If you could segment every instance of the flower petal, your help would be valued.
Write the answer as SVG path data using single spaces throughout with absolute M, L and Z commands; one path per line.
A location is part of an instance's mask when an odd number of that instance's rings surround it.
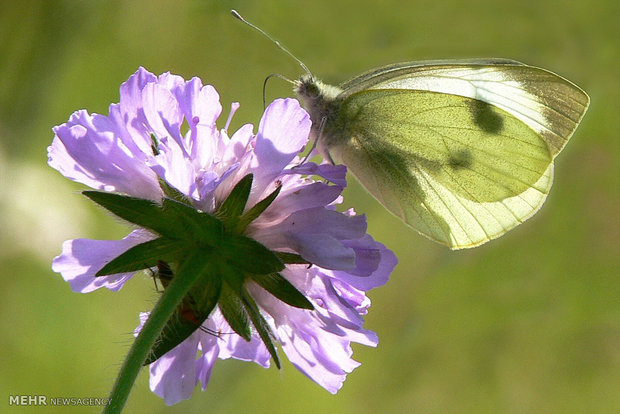
M 161 139 L 159 143 L 159 154 L 151 158 L 147 163 L 158 176 L 162 178 L 169 184 L 185 195 L 191 198 L 199 199 L 196 183 L 195 170 L 191 162 L 184 151 L 175 140 L 166 137 Z
M 216 127 L 216 121 L 222 112 L 222 108 L 217 91 L 210 85 L 203 86 L 200 78 L 193 78 L 185 83 L 180 83 L 172 91 L 179 104 L 180 109 L 188 123 L 190 130 L 189 146 L 190 148 L 190 156 L 199 166 L 211 165 L 217 155 L 217 150 L 219 134 Z
M 284 170 L 284 173 L 289 174 L 316 175 L 342 187 L 346 187 L 346 173 L 347 169 L 344 164 L 335 165 L 329 164 L 324 164 L 318 165 L 311 162 L 307 162 L 300 165 L 294 166 L 289 169 Z
M 172 137 L 183 151 L 186 155 L 188 152 L 180 130 L 184 117 L 178 102 L 169 89 L 158 83 L 149 83 L 142 89 L 142 104 L 146 120 L 149 126 L 149 130 L 153 132 L 157 139 L 161 139 L 168 137 Z
M 125 146 L 119 138 L 118 127 L 106 117 L 97 114 L 89 115 L 86 111 L 82 110 L 74 113 L 66 123 L 53 128 L 55 135 L 54 139 L 48 150 L 48 164 L 68 178 L 96 189 L 121 192 L 140 197 L 153 199 L 161 195 L 155 174 L 145 166 L 145 154 L 132 152 Z
M 209 318 L 203 325 L 208 327 L 218 334 L 219 358 L 224 359 L 232 358 L 245 361 L 253 361 L 265 368 L 270 367 L 270 354 L 262 341 L 256 332 L 253 332 L 251 340 L 248 342 L 238 335 L 234 334 L 232 329 L 223 317 L 219 309 L 220 308 L 216 308 Z
M 291 232 L 286 235 L 286 246 L 292 249 L 301 255 L 307 261 L 321 267 L 328 269 L 332 269 L 347 270 L 355 267 L 355 254 L 354 250 L 343 245 L 341 241 L 331 236 L 324 234 L 308 234 Z
M 151 390 L 165 401 L 166 405 L 174 405 L 182 400 L 190 398 L 196 385 L 197 379 L 195 357 L 199 339 L 199 335 L 194 334 L 170 351 L 165 354 L 149 366 L 150 378 L 149 382 Z
M 276 199 L 263 214 L 261 221 L 272 221 L 274 217 L 284 217 L 299 210 L 307 209 L 311 209 L 328 205 L 335 201 L 341 194 L 343 187 L 333 185 L 331 186 L 321 182 L 307 183 L 301 183 L 297 180 L 297 185 L 285 185 Z
M 90 292 L 100 288 L 105 287 L 113 291 L 119 290 L 125 282 L 132 277 L 135 272 L 95 277 L 95 273 L 110 261 L 132 247 L 143 242 L 153 239 L 153 235 L 145 231 L 135 230 L 121 240 L 116 241 L 106 240 L 78 239 L 68 240 L 63 243 L 63 252 L 52 260 L 52 270 L 60 274 L 70 285 L 73 291 L 84 293 Z
M 220 353 L 220 349 L 218 341 L 218 337 L 205 333 L 198 329 L 193 335 L 196 335 L 199 339 L 199 348 L 202 352 L 199 358 L 197 358 L 195 364 L 196 380 L 195 385 L 199 382 L 201 382 L 201 387 L 204 392 L 210 379 L 213 367 Z M 211 329 L 215 329 L 215 324 L 208 320 L 202 325 Z M 195 349 L 193 355 L 194 357 L 196 354 Z
M 295 266 L 284 271 L 283 275 L 309 298 L 315 307 L 315 312 L 291 307 L 281 302 L 259 287 L 253 286 L 247 287 L 260 304 L 262 309 L 270 315 L 270 323 L 275 334 L 289 360 L 303 373 L 330 392 L 335 393 L 340 389 L 347 374 L 361 364 L 352 359 L 351 341 L 370 346 L 376 346 L 377 338 L 376 333 L 362 329 L 363 319 L 359 313 L 365 309 L 356 309 L 357 301 L 343 301 L 339 290 L 335 288 L 329 278 L 321 276 L 321 270 L 315 267 L 308 269 L 303 266 Z M 363 294 L 367 307 L 370 301 Z
M 325 234 L 341 240 L 350 240 L 359 238 L 364 236 L 367 226 L 364 215 L 356 216 L 347 216 L 336 211 L 319 208 L 307 208 L 295 212 L 287 217 L 288 218 L 270 229 L 270 232 L 285 232 L 311 234 Z
M 224 151 L 222 158 L 222 162 L 226 165 L 239 162 L 239 160 L 253 157 L 249 153 L 250 150 L 249 145 L 254 137 L 253 132 L 253 125 L 249 124 L 245 124 L 234 133 Z
M 255 156 L 252 166 L 255 172 L 254 187 L 260 192 L 288 165 L 307 142 L 311 124 L 310 118 L 306 111 L 302 109 L 297 100 L 290 99 L 278 99 L 268 106 L 260 122 L 256 141 Z
M 145 154 L 151 153 L 151 143 L 150 132 L 147 128 L 147 123 L 142 106 L 142 90 L 146 84 L 156 82 L 158 78 L 141 66 L 128 80 L 121 85 L 120 90 L 120 101 L 118 105 L 119 116 L 117 118 L 117 123 L 125 126 L 129 136 L 141 150 Z
M 334 270 L 326 270 L 326 274 L 333 278 L 346 283 L 358 289 L 365 291 L 372 289 L 385 284 L 398 261 L 394 253 L 382 244 L 373 240 L 369 234 L 363 238 L 355 240 L 344 241 L 344 245 L 354 250 L 356 259 L 354 268 L 346 271 Z

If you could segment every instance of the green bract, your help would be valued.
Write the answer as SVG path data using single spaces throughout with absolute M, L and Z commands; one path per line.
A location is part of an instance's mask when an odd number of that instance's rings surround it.
M 280 187 L 246 211 L 246 206 L 253 180 L 251 173 L 239 181 L 219 208 L 212 214 L 195 209 L 187 199 L 170 187 L 163 187 L 165 195 L 160 204 L 147 200 L 123 195 L 84 190 L 84 195 L 124 220 L 149 230 L 156 235 L 154 239 L 134 246 L 109 262 L 97 272 L 98 276 L 156 268 L 155 273 L 165 290 L 174 278 L 192 277 L 196 280 L 174 314 L 167 322 L 145 363 L 150 364 L 190 336 L 218 305 L 224 317 L 233 330 L 246 340 L 250 341 L 252 324 L 262 339 L 278 367 L 280 366 L 268 325 L 246 288 L 246 282 L 253 281 L 280 300 L 296 308 L 313 309 L 312 303 L 279 273 L 287 263 L 303 264 L 308 262 L 297 254 L 271 251 L 260 243 L 244 235 L 247 226 L 261 214 L 277 197 Z

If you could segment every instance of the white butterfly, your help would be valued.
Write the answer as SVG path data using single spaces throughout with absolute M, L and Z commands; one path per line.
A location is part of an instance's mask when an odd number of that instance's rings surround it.
M 553 161 L 575 131 L 589 104 L 588 95 L 571 82 L 549 71 L 506 59 L 413 62 L 390 65 L 367 72 L 337 86 L 326 85 L 314 77 L 303 63 L 260 29 L 246 21 L 233 10 L 233 15 L 265 35 L 296 60 L 307 73 L 295 83 L 295 91 L 308 111 L 312 121 L 312 134 L 321 153 L 331 161 L 345 164 L 368 191 L 390 211 L 422 234 L 453 249 L 474 247 L 500 236 L 530 217 L 541 207 L 549 192 L 553 178 Z

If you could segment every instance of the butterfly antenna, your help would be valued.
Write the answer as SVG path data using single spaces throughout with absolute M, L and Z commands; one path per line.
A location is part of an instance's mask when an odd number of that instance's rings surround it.
M 312 76 L 312 74 L 305 64 L 287 49 L 278 41 L 261 29 L 253 24 L 244 19 L 234 8 L 231 12 L 233 16 L 249 26 L 257 31 L 274 43 L 277 47 L 287 54 L 296 61 L 305 72 L 310 76 Z
M 278 74 L 270 74 L 265 78 L 263 86 L 263 109 L 266 109 L 266 89 L 267 83 L 270 79 L 275 77 L 276 78 L 283 80 L 294 85 L 295 85 L 295 82 L 289 79 L 282 75 Z

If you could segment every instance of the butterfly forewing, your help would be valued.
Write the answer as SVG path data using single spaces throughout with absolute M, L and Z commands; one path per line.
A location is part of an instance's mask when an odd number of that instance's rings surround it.
M 453 191 L 477 202 L 495 201 L 519 194 L 535 184 L 552 160 L 545 144 L 538 135 L 521 122 L 506 113 L 483 102 L 459 96 L 412 90 L 370 90 L 353 95 L 343 102 L 341 110 L 350 121 L 345 127 L 346 135 L 360 141 L 360 145 L 373 154 L 382 152 L 391 154 L 393 159 L 398 153 L 405 168 L 416 174 L 418 169 L 424 170 Z
M 589 104 L 589 98 L 580 88 L 554 73 L 509 60 L 474 60 L 470 61 L 447 61 L 397 64 L 390 66 L 386 72 L 378 70 L 367 73 L 342 84 L 344 98 L 362 90 L 389 89 L 424 90 L 472 98 L 502 109 L 506 111 L 530 127 L 544 139 L 554 157 L 559 153 L 575 130 L 582 118 Z

